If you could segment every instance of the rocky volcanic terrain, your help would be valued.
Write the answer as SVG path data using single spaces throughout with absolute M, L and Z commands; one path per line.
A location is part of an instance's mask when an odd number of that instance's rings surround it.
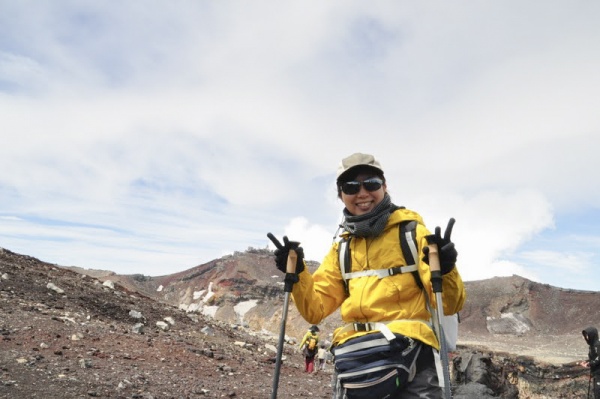
M 271 254 L 263 250 L 238 253 L 180 273 L 163 277 L 120 276 L 104 272 L 79 272 L 0 249 L 0 398 L 266 398 L 271 397 L 276 346 L 282 307 L 281 276 L 274 276 Z M 467 283 L 468 302 L 463 311 L 458 350 L 451 354 L 454 398 L 586 398 L 589 372 L 577 363 L 588 353 L 579 331 L 587 325 L 598 325 L 599 293 L 561 290 L 515 277 Z M 308 328 L 291 305 L 288 326 L 290 344 L 286 344 L 278 389 L 278 398 L 330 398 L 331 364 L 324 372 L 308 375 L 303 371 L 303 359 L 293 342 Z M 330 333 L 338 322 L 334 315 L 322 327 L 323 337 Z
M 93 278 L 28 257 L 20 256 L 2 249 L 0 261 L 0 398 L 151 398 L 269 398 L 272 387 L 276 341 L 268 336 L 260 336 L 199 315 L 188 316 L 185 312 L 117 286 L 113 288 Z M 287 357 L 281 371 L 278 393 L 281 398 L 306 397 L 329 398 L 330 373 L 324 373 L 307 376 L 303 371 L 301 355 L 288 346 L 285 353 Z M 143 324 L 141 331 L 136 327 Z

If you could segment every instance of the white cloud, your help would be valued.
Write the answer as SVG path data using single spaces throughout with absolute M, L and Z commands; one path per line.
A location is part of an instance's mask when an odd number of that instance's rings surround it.
M 301 242 L 304 249 L 306 259 L 313 260 L 321 262 L 325 255 L 329 252 L 330 248 L 333 243 L 335 230 L 333 229 L 318 225 L 310 224 L 306 218 L 302 217 L 298 217 L 291 220 L 289 224 L 285 228 L 285 234 L 290 238 Z
M 562 251 L 541 250 L 537 251 L 523 251 L 520 255 L 523 259 L 541 268 L 545 268 L 546 270 L 553 269 L 558 272 L 567 273 L 580 273 L 585 270 L 594 266 L 592 259 L 594 255 L 590 252 L 571 252 L 566 248 Z
M 435 226 L 440 226 L 443 233 L 451 216 L 457 220 L 451 235 L 459 253 L 458 263 L 461 274 L 465 280 L 476 280 L 496 276 L 518 274 L 524 276 L 534 276 L 521 265 L 507 260 L 514 256 L 516 250 L 530 241 L 540 232 L 553 226 L 552 211 L 549 201 L 539 193 L 529 190 L 506 192 L 493 190 L 477 192 L 474 196 L 463 196 L 450 192 L 436 191 L 434 187 L 428 194 L 422 194 L 428 190 L 421 188 L 420 195 L 397 188 L 397 181 L 389 181 L 389 185 L 394 201 L 420 213 L 430 231 L 434 232 Z M 401 187 L 415 187 L 409 184 Z M 398 192 L 406 193 L 401 196 Z
M 444 3 L 434 5 L 335 1 L 307 6 L 273 1 L 196 3 L 184 2 L 175 7 L 161 3 L 76 3 L 58 0 L 43 5 L 24 2 L 0 4 L 0 110 L 0 219 L 0 246 L 52 261 L 162 275 L 168 268 L 184 269 L 231 251 L 267 245 L 266 232 L 282 233 L 302 242 L 308 259 L 320 261 L 327 251 L 340 218 L 340 203 L 333 189 L 334 171 L 341 157 L 357 151 L 374 153 L 383 163 L 394 201 L 420 212 L 431 229 L 456 216 L 455 234 L 463 275 L 468 279 L 511 273 L 548 278 L 535 267 L 533 255 L 557 250 L 540 238 L 546 232 L 569 237 L 576 233 L 570 223 L 555 225 L 566 213 L 579 211 L 596 220 L 600 201 L 600 186 L 592 183 L 599 168 L 600 126 L 597 116 L 600 58 L 594 47 L 600 37 L 597 17 L 600 6 L 592 1 L 566 5 L 558 2 Z M 588 265 L 598 254 L 577 249 L 552 264 Z M 586 239 L 597 242 L 599 234 L 591 230 Z

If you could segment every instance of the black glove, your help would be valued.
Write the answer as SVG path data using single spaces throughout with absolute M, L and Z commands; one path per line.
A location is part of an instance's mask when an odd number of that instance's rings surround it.
M 300 273 L 304 270 L 304 259 L 303 248 L 301 247 L 299 242 L 289 241 L 287 236 L 284 236 L 283 239 L 284 245 L 282 245 L 272 233 L 268 233 L 267 236 L 273 243 L 277 249 L 274 251 L 276 267 L 282 272 L 286 273 L 288 255 L 289 251 L 293 249 L 296 253 L 297 257 L 295 273 L 296 275 Z
M 446 274 L 454 269 L 458 254 L 453 243 L 450 238 L 455 220 L 456 219 L 452 218 L 449 220 L 443 239 L 441 235 L 441 230 L 439 226 L 435 228 L 435 234 L 427 236 L 426 238 L 429 244 L 437 244 L 438 248 L 440 264 L 440 270 L 442 275 Z M 424 255 L 422 260 L 429 265 L 429 247 L 425 247 L 423 250 Z

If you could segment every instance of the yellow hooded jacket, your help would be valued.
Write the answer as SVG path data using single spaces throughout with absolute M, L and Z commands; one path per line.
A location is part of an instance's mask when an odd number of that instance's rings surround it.
M 314 337 L 316 338 L 318 344 L 318 337 L 317 333 L 313 332 L 314 331 L 309 330 L 304 336 L 300 343 L 299 348 L 301 348 L 306 344 L 308 343 L 310 337 Z
M 344 323 L 388 322 L 387 327 L 393 332 L 407 336 L 439 349 L 439 343 L 430 325 L 432 316 L 428 310 L 424 292 L 420 289 L 411 273 L 398 274 L 380 279 L 376 276 L 368 276 L 347 280 L 350 295 L 347 296 L 340 269 L 338 253 L 338 243 L 336 241 L 313 276 L 306 269 L 299 274 L 299 282 L 294 285 L 292 293 L 293 299 L 299 311 L 306 321 L 312 324 L 317 324 L 341 306 L 341 316 Z M 391 214 L 383 233 L 379 236 L 366 238 L 353 237 L 350 243 L 352 272 L 371 269 L 383 269 L 406 265 L 400 245 L 399 232 L 399 224 L 404 221 L 417 220 L 416 237 L 419 251 L 418 270 L 431 304 L 435 308 L 435 295 L 432 290 L 429 266 L 421 260 L 423 254 L 422 250 L 427 244 L 425 237 L 431 234 L 424 225 L 421 216 L 415 212 L 405 209 L 398 209 Z M 456 266 L 453 270 L 443 276 L 442 293 L 444 313 L 449 316 L 459 311 L 463 306 L 466 296 L 464 285 Z M 341 331 L 343 326 L 334 331 L 333 346 L 340 344 L 351 338 L 366 334 L 369 332 Z

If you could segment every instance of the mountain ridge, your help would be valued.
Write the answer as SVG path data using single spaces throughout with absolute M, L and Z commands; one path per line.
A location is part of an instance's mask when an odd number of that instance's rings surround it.
M 600 325 L 600 313 L 593 310 L 600 308 L 600 293 L 594 291 L 567 289 L 536 282 L 517 275 L 464 282 L 468 297 L 460 314 L 459 343 L 481 344 L 492 350 L 505 350 L 512 347 L 542 360 L 556 363 L 573 361 L 585 355 L 587 349 L 580 332 L 589 325 Z M 174 274 L 141 278 L 135 275 L 114 275 L 100 278 L 114 280 L 133 290 L 138 290 L 157 300 L 165 302 L 185 310 L 196 304 L 195 311 L 212 306 L 211 313 L 221 321 L 244 324 L 255 329 L 265 328 L 272 333 L 277 333 L 281 316 L 283 276 L 275 267 L 272 252 L 266 249 L 251 249 L 228 255 Z M 299 314 L 292 304 L 289 311 L 287 332 L 297 339 L 301 338 L 309 326 Z M 343 323 L 338 310 L 319 326 L 327 335 Z M 560 350 L 553 351 L 537 345 L 539 335 L 549 342 L 567 342 L 559 345 Z M 241 317 L 234 309 L 237 304 L 252 300 L 259 301 Z M 307 262 L 308 270 L 312 273 L 320 265 L 316 262 Z M 204 303 L 206 293 L 211 288 L 213 296 Z M 194 300 L 194 293 L 199 293 Z
M 269 394 L 275 349 L 282 315 L 282 274 L 274 268 L 272 252 L 264 250 L 238 252 L 172 275 L 154 277 L 93 271 L 94 277 L 85 272 L 44 262 L 0 248 L 0 398 L 120 397 L 133 398 L 181 397 L 186 398 L 226 397 L 265 398 Z M 591 319 L 582 314 L 597 306 L 598 293 L 559 289 L 515 276 L 465 282 L 468 296 L 459 327 L 459 346 L 452 356 L 451 368 L 456 399 L 477 398 L 569 398 L 585 392 L 588 371 L 577 363 L 588 353 L 580 329 L 598 322 L 596 313 Z M 330 398 L 331 364 L 326 372 L 308 376 L 303 373 L 303 360 L 296 343 L 308 326 L 291 304 L 287 322 L 280 390 L 281 397 L 309 396 Z M 325 337 L 340 325 L 339 315 L 333 314 L 320 326 Z M 309 263 L 308 269 L 313 272 L 319 264 Z

